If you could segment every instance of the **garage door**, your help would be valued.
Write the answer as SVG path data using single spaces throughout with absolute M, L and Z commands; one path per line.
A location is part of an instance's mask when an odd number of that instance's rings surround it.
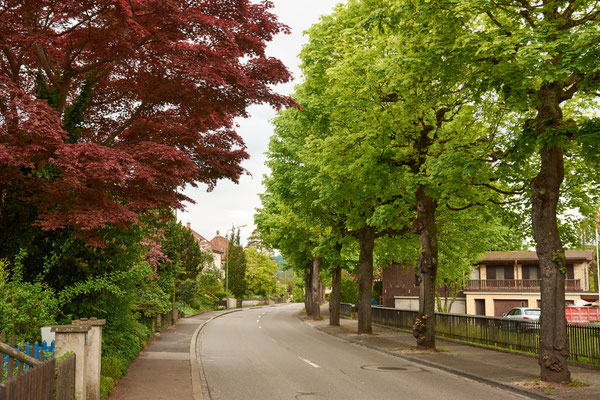
M 511 308 L 518 307 L 528 307 L 528 300 L 494 300 L 494 316 L 502 316 L 502 314 L 508 312 Z

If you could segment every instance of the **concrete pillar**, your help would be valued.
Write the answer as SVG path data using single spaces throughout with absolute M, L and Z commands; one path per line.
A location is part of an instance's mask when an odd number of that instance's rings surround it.
M 237 300 L 235 298 L 231 298 L 227 297 L 227 303 L 226 308 L 228 309 L 232 308 L 236 308 L 237 306 Z
M 51 327 L 51 331 L 55 333 L 55 356 L 59 357 L 67 353 L 74 353 L 76 358 L 75 389 L 77 399 L 87 399 L 86 394 L 86 351 L 88 334 L 92 327 L 90 326 L 66 325 L 60 325 Z
M 86 326 L 91 328 L 88 333 L 87 344 L 85 351 L 86 388 L 87 400 L 100 400 L 100 378 L 101 366 L 102 344 L 102 328 L 105 324 L 107 320 L 92 318 L 81 318 L 72 322 L 73 325 L 78 326 Z

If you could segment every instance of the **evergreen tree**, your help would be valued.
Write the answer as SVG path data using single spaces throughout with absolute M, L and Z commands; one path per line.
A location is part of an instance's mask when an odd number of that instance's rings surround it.
M 240 243 L 240 230 L 232 230 L 232 231 L 228 241 L 227 263 L 228 269 L 229 291 L 237 298 L 243 297 L 246 293 L 247 288 L 246 273 L 246 261 L 243 247 Z

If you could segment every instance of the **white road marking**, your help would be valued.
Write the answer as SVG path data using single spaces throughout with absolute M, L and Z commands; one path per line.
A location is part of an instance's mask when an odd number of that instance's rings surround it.
M 260 320 L 261 316 L 261 315 L 259 315 L 258 317 Z
M 263 327 L 260 326 L 257 328 L 261 329 Z
M 307 363 L 315 368 L 320 368 L 320 366 L 314 363 L 307 359 L 303 358 L 299 356 L 298 357 L 298 358 Z
M 257 318 L 256 322 L 259 323 L 259 320 Z

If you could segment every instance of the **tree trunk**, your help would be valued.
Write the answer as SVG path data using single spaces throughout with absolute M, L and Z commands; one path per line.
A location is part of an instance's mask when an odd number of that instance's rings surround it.
M 312 306 L 312 264 L 308 264 L 306 268 L 305 279 L 305 309 L 307 316 L 311 316 L 313 311 Z
M 419 234 L 420 252 L 417 264 L 417 273 L 420 282 L 419 293 L 419 312 L 413 326 L 413 334 L 417 341 L 417 349 L 435 349 L 435 317 L 436 283 L 438 259 L 438 247 L 435 214 L 437 207 L 437 200 L 425 193 L 425 188 L 421 185 L 416 193 L 416 199 L 417 217 L 413 226 L 413 231 Z
M 565 312 L 565 278 L 566 268 L 564 251 L 558 230 L 556 214 L 560 186 L 563 179 L 563 160 L 562 149 L 558 147 L 550 149 L 545 147 L 541 151 L 542 161 L 540 173 L 531 181 L 532 197 L 532 219 L 541 276 L 541 319 L 539 364 L 541 368 L 541 377 L 542 381 L 559 382 L 570 381 L 570 372 L 567 365 L 567 358 L 569 354 Z
M 329 305 L 330 312 L 329 323 L 330 326 L 340 326 L 340 310 L 341 288 L 341 276 L 342 270 L 340 265 L 332 270 L 332 290 Z
M 358 334 L 372 334 L 371 317 L 372 312 L 371 307 L 371 297 L 373 278 L 373 254 L 375 239 L 375 229 L 369 226 L 366 226 L 360 230 L 358 237 L 360 250 L 359 257 L 359 289 L 357 309 L 358 309 Z
M 312 280 L 311 284 L 312 298 L 312 310 L 311 315 L 314 320 L 321 320 L 320 307 L 321 302 L 320 299 L 321 286 L 320 283 L 320 257 L 316 257 L 313 259 L 311 275 Z
M 563 151 L 559 144 L 551 148 L 546 142 L 540 151 L 541 161 L 539 174 L 531 181 L 532 199 L 532 221 L 537 254 L 541 273 L 541 291 L 540 352 L 538 361 L 541 368 L 541 380 L 552 382 L 570 382 L 570 372 L 567 365 L 567 359 L 569 352 L 565 313 L 565 275 L 566 271 L 565 256 L 558 230 L 556 212 L 560 194 L 560 189 L 564 176 Z M 535 120 L 535 128 L 539 138 L 543 138 L 561 128 L 564 123 L 562 111 L 560 107 L 562 88 L 556 84 L 543 85 L 539 92 L 539 103 Z

